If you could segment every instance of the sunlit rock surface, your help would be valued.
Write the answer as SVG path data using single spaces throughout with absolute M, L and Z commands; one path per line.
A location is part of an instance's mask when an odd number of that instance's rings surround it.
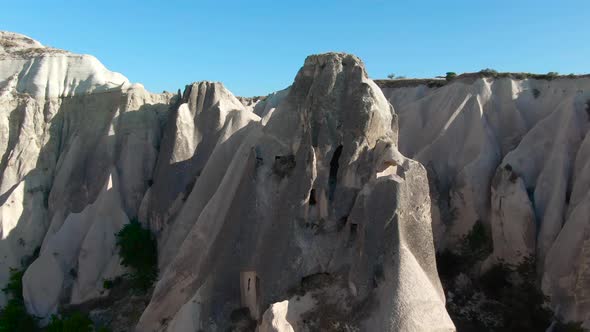
M 219 82 L 195 82 L 178 93 L 153 94 L 104 67 L 95 57 L 49 48 L 23 35 L 0 31 L 0 286 L 6 283 L 10 269 L 29 266 L 23 279 L 26 308 L 44 321 L 65 305 L 84 305 L 110 295 L 103 282 L 124 274 L 115 245 L 115 233 L 134 218 L 157 234 L 160 276 L 136 327 L 137 331 L 212 331 L 253 327 L 261 331 L 307 331 L 337 327 L 363 331 L 453 331 L 436 267 L 434 251 L 455 248 L 479 220 L 489 231 L 495 248 L 486 263 L 502 262 L 517 264 L 530 257 L 537 259 L 539 278 L 555 312 L 565 319 L 590 323 L 590 220 L 590 137 L 590 77 L 542 79 L 464 75 L 446 84 L 372 82 L 358 57 L 335 53 L 309 56 L 290 87 L 261 98 L 237 98 Z M 0 305 L 7 300 L 0 292 Z

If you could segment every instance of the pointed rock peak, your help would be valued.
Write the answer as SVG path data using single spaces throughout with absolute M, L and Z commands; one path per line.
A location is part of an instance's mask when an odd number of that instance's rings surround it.
M 199 81 L 186 86 L 183 94 L 182 103 L 188 103 L 190 109 L 206 109 L 216 105 L 220 106 L 220 108 L 230 110 L 244 110 L 243 104 L 228 90 L 227 90 L 223 84 L 219 82 L 203 81 Z
M 344 53 L 324 53 L 326 54 L 312 55 L 307 57 L 302 68 L 300 69 L 290 90 L 289 97 L 298 99 L 300 103 L 302 99 L 325 100 L 326 104 L 307 103 L 308 108 L 318 109 L 324 106 L 332 109 L 341 111 L 345 109 L 347 105 L 339 104 L 331 106 L 327 104 L 333 99 L 361 100 L 363 96 L 372 98 L 379 97 L 380 101 L 386 105 L 388 104 L 377 86 L 369 79 L 365 69 L 364 63 L 357 57 L 353 55 Z
M 294 87 L 296 88 L 299 82 L 305 84 L 306 78 L 321 77 L 328 77 L 342 72 L 354 74 L 357 79 L 368 79 L 364 64 L 359 58 L 353 55 L 344 53 L 325 53 L 323 54 L 311 55 L 306 58 L 304 65 L 299 72 L 295 80 Z
M 225 89 L 224 85 L 220 82 L 210 81 L 196 81 L 186 86 L 185 91 L 189 91 L 196 89 Z
M 290 95 L 297 97 L 304 97 L 308 95 L 314 87 L 320 93 L 324 94 L 331 93 L 337 81 L 350 81 L 351 79 L 357 82 L 368 78 L 362 61 L 356 56 L 342 53 L 325 53 L 327 54 L 312 55 L 307 57 L 302 68 L 300 69 L 290 90 Z M 339 74 L 344 72 L 344 75 Z
M 392 108 L 378 86 L 368 78 L 363 62 L 356 56 L 343 53 L 328 53 L 308 56 L 300 69 L 288 94 L 277 108 L 276 114 L 268 121 L 267 129 L 277 137 L 293 137 L 301 127 L 311 135 L 311 142 L 314 147 L 323 146 L 331 150 L 339 145 L 352 146 L 360 146 L 365 144 L 372 149 L 378 139 L 385 138 L 397 146 L 397 122 Z
M 330 64 L 339 64 L 343 66 L 360 66 L 364 71 L 365 67 L 361 59 L 354 55 L 346 53 L 334 52 L 327 52 L 329 53 L 317 54 L 308 56 L 305 61 L 305 66 L 313 65 L 317 65 L 322 66 Z

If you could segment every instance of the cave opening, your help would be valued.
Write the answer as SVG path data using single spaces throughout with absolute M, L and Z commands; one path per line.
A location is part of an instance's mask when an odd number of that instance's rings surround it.
M 309 201 L 309 205 L 312 206 L 316 205 L 316 202 L 315 189 L 311 189 L 310 194 Z
M 328 195 L 329 200 L 333 202 L 337 181 L 337 177 L 339 166 L 339 159 L 341 155 L 343 146 L 339 145 L 334 152 L 332 158 L 330 162 L 330 168 L 328 186 L 329 190 Z
M 358 229 L 358 224 L 356 223 L 351 223 L 350 226 L 350 230 L 348 242 L 348 247 L 352 247 L 353 244 L 357 237 Z

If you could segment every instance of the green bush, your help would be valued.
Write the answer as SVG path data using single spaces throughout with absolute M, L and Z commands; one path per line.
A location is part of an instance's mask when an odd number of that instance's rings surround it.
M 4 308 L 0 309 L 0 332 L 33 332 L 38 331 L 37 322 L 35 318 L 28 314 L 22 300 L 18 299 L 10 299 Z
M 22 278 L 24 274 L 24 270 L 19 270 L 14 268 L 10 268 L 10 275 L 9 280 L 5 288 L 1 290 L 8 296 L 14 299 L 23 299 L 22 290 Z
M 22 277 L 25 271 L 11 268 L 9 280 L 5 288 L 2 289 L 9 299 L 5 307 L 0 310 L 0 332 L 11 332 L 15 331 L 22 332 L 33 332 L 38 330 L 37 324 L 37 320 L 34 316 L 29 315 L 24 304 L 22 292 Z
M 99 332 L 111 332 L 111 330 L 109 328 L 105 327 L 101 327 L 96 331 Z
M 477 220 L 471 230 L 466 236 L 463 242 L 463 246 L 462 250 L 464 255 L 470 256 L 474 260 L 482 260 L 486 258 L 493 250 L 493 245 L 491 235 L 484 225 L 480 220 Z
M 493 69 L 488 68 L 481 70 L 479 73 L 483 75 L 484 76 L 488 77 L 489 76 L 494 77 L 498 76 L 499 72 Z
M 153 234 L 147 229 L 143 228 L 137 220 L 133 220 L 119 231 L 116 235 L 122 265 L 130 268 L 134 271 L 126 277 L 130 279 L 133 288 L 140 291 L 146 291 L 150 288 L 157 277 L 157 243 Z
M 451 280 L 461 272 L 466 272 L 468 267 L 464 264 L 465 262 L 464 258 L 450 250 L 445 250 L 441 252 L 436 254 L 436 259 L 438 272 L 443 282 L 443 283 L 448 280 Z
M 503 289 L 510 286 L 510 275 L 511 271 L 509 267 L 505 264 L 501 262 L 493 266 L 480 277 L 479 282 L 482 289 L 490 298 L 496 299 L 500 299 L 501 293 Z
M 92 321 L 85 315 L 79 312 L 76 312 L 68 316 L 61 318 L 56 315 L 53 315 L 49 324 L 46 328 L 45 332 L 92 332 L 94 329 Z
M 474 266 L 476 262 L 484 260 L 493 251 L 493 246 L 491 236 L 482 222 L 477 220 L 470 232 L 462 238 L 457 250 L 453 251 L 448 249 L 442 252 L 437 254 L 436 258 L 437 262 L 437 268 L 442 279 L 450 280 L 462 272 L 468 272 L 470 268 Z
M 87 315 L 81 312 L 74 312 L 67 315 L 62 315 L 61 317 L 57 315 L 52 315 L 51 319 L 49 323 L 43 331 L 46 332 L 91 332 L 95 331 L 100 332 L 111 332 L 108 328 L 105 327 L 97 328 Z
M 113 279 L 103 279 L 103 288 L 108 290 L 112 289 L 116 286 L 120 284 L 123 280 L 123 278 L 119 276 Z
M 22 294 L 22 277 L 25 270 L 10 269 L 10 276 L 6 287 L 1 290 L 10 298 L 6 306 L 0 310 L 0 332 L 36 332 L 41 330 L 38 325 L 38 319 L 28 314 L 24 302 Z M 48 332 L 91 332 L 97 330 L 93 325 L 92 321 L 86 315 L 76 312 L 67 316 L 61 318 L 55 315 L 52 316 L 49 325 L 41 331 Z M 100 328 L 98 332 L 108 332 L 107 328 Z
M 430 80 L 427 84 L 428 88 L 432 88 L 434 89 L 439 88 L 445 85 L 446 83 L 445 81 L 441 80 Z
M 534 258 L 527 258 L 519 266 L 512 266 L 501 262 L 493 266 L 476 281 L 476 288 L 484 294 L 489 301 L 490 305 L 482 307 L 486 317 L 492 315 L 499 318 L 502 328 L 498 331 L 544 331 L 551 323 L 554 318 L 554 313 L 545 305 L 548 300 L 536 284 L 535 262 Z
M 545 305 L 548 300 L 536 283 L 536 262 L 534 258 L 530 257 L 524 260 L 521 264 L 512 269 L 519 276 L 520 282 L 509 281 L 509 283 L 501 292 L 501 303 L 505 306 L 504 315 L 504 320 L 505 326 L 514 331 L 543 331 L 550 325 L 554 317 L 553 312 Z
M 110 279 L 104 279 L 103 282 L 103 288 L 108 290 L 113 288 L 114 286 L 114 280 Z
M 388 79 L 393 80 L 394 79 L 396 75 L 392 73 L 390 74 L 388 74 L 387 77 Z
M 458 75 L 454 72 L 447 72 L 445 77 L 446 81 L 450 81 L 456 78 L 457 76 Z
M 467 330 L 522 331 L 544 331 L 551 323 L 554 318 L 553 312 L 546 306 L 547 299 L 540 289 L 537 284 L 536 263 L 533 258 L 526 258 L 519 266 L 514 266 L 500 262 L 489 269 L 482 275 L 478 277 L 476 267 L 491 253 L 492 243 L 489 232 L 479 220 L 465 237 L 457 250 L 443 252 L 437 255 L 437 267 L 445 290 L 454 292 L 454 300 L 449 302 L 448 311 L 457 326 L 461 326 Z M 463 273 L 470 277 L 472 284 L 468 289 L 454 289 L 456 275 Z M 479 303 L 476 309 L 472 309 L 468 303 Z M 483 294 L 483 299 L 476 294 Z M 473 329 L 464 327 L 470 325 Z

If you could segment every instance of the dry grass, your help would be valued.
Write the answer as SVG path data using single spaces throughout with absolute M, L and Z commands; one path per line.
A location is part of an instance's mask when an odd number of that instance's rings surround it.
M 0 40 L 0 46 L 2 46 L 4 48 L 12 48 L 18 46 L 18 43 L 11 41 L 12 40 L 2 39 L 4 40 Z
M 452 80 L 447 80 L 438 78 L 420 79 L 376 79 L 374 80 L 377 85 L 382 88 L 392 88 L 413 87 L 422 85 L 426 85 L 430 88 L 439 88 L 451 82 L 463 80 L 468 82 L 472 80 L 484 77 L 487 78 L 509 78 L 518 80 L 533 79 L 550 81 L 557 79 L 568 79 L 589 78 L 590 74 L 580 75 L 571 74 L 565 75 L 561 75 L 556 72 L 551 72 L 544 74 L 540 74 L 520 72 L 501 72 L 491 69 L 485 69 L 478 72 L 470 73 L 464 73 L 456 76 L 452 76 Z
M 12 54 L 17 56 L 24 57 L 32 57 L 44 55 L 59 54 L 64 54 L 68 52 L 63 50 L 53 48 L 35 47 L 36 48 L 31 48 L 23 49 L 12 52 Z

